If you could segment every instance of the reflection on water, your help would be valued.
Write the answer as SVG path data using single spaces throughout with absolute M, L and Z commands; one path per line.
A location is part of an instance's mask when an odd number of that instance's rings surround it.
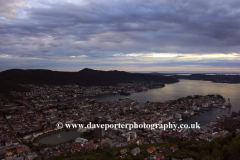
M 185 120 L 181 121 L 182 122 L 177 122 L 177 124 L 181 123 L 184 124 L 193 124 L 197 122 L 202 125 L 199 126 L 202 126 L 208 124 L 212 121 L 216 119 L 215 118 L 223 115 L 230 114 L 230 110 L 231 110 L 230 108 L 222 109 L 213 107 L 212 110 L 208 111 L 204 113 L 204 112 L 200 115 L 194 115 Z
M 166 84 L 165 87 L 157 89 L 152 89 L 145 92 L 134 93 L 129 96 L 130 99 L 138 100 L 141 102 L 138 106 L 143 106 L 146 101 L 159 102 L 164 102 L 170 100 L 172 100 L 191 95 L 200 95 L 217 94 L 221 94 L 225 99 L 230 98 L 232 106 L 231 108 L 227 108 L 223 110 L 218 108 L 214 108 L 210 111 L 199 115 L 195 115 L 181 123 L 190 123 L 198 121 L 200 124 L 204 125 L 212 121 L 219 113 L 220 115 L 220 110 L 222 110 L 221 114 L 231 114 L 232 110 L 238 112 L 240 109 L 240 101 L 239 97 L 240 93 L 240 84 L 215 83 L 209 81 L 191 80 L 180 80 L 179 83 L 170 84 Z M 101 95 L 94 97 L 88 97 L 89 99 L 93 98 L 99 101 L 112 101 L 126 98 L 126 96 L 120 95 Z M 67 101 L 70 102 L 75 102 L 80 101 L 86 98 L 79 98 L 77 99 Z

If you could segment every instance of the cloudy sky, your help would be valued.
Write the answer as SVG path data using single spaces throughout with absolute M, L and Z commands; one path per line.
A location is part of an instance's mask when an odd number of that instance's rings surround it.
M 44 0 L 0 0 L 0 71 L 14 68 L 29 69 L 46 69 L 70 71 L 77 71 L 87 67 L 95 69 L 108 70 L 143 71 L 205 71 L 240 72 L 240 1 L 236 0 L 154 0 Z

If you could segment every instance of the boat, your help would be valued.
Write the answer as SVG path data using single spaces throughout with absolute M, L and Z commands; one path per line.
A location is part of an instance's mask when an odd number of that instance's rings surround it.
M 194 111 L 194 115 L 198 115 L 198 112 Z
M 230 98 L 228 98 L 228 105 L 226 107 L 230 108 L 232 106 L 230 102 Z
M 96 101 L 96 99 L 91 99 L 88 101 L 92 102 Z
M 194 115 L 194 111 L 190 111 L 190 115 L 193 116 Z

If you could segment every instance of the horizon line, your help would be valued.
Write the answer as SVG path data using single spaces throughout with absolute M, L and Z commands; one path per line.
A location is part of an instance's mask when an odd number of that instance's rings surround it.
M 134 71 L 118 70 L 116 69 L 110 70 L 96 69 L 88 68 L 87 67 L 79 70 L 70 71 L 72 70 L 57 70 L 53 69 L 39 68 L 31 69 L 33 68 L 24 69 L 18 68 L 14 68 L 10 69 L 2 70 L 0 72 L 4 72 L 5 71 L 17 69 L 22 70 L 48 70 L 52 71 L 67 72 L 78 72 L 84 69 L 88 69 L 102 71 L 121 71 L 133 73 L 161 73 L 159 74 L 163 73 L 166 74 L 168 73 L 173 74 L 177 73 L 175 74 L 186 74 L 195 73 L 202 74 L 200 73 L 207 74 L 219 74 L 223 73 L 230 74 L 240 74 L 240 72 L 228 71 Z

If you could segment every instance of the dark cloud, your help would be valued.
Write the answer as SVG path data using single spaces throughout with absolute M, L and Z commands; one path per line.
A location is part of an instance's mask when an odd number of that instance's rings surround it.
M 239 2 L 235 0 L 224 1 L 222 0 L 212 0 L 214 1 L 200 0 L 193 1 L 185 0 L 166 0 L 160 1 L 152 0 L 148 1 L 138 0 L 128 0 L 114 1 L 106 0 L 96 1 L 90 0 L 77 3 L 74 3 L 55 0 L 54 2 L 38 0 L 33 1 L 21 0 L 1 0 L 0 5 L 0 54 L 6 54 L 12 57 L 52 59 L 65 59 L 72 56 L 85 56 L 95 61 L 98 66 L 111 65 L 139 66 L 135 62 L 139 61 L 150 67 L 155 67 L 164 65 L 171 66 L 196 65 L 194 64 L 209 66 L 240 67 L 228 58 L 229 61 L 234 63 L 223 62 L 217 57 L 216 61 L 210 58 L 208 63 L 204 63 L 203 59 L 195 61 L 191 60 L 187 60 L 185 54 L 190 54 L 194 55 L 222 53 L 224 54 L 233 53 L 239 53 L 240 45 L 240 37 L 239 33 L 240 19 Z M 174 58 L 174 64 L 168 63 L 156 63 L 154 59 L 148 58 L 148 62 L 144 62 L 144 56 L 121 60 L 116 60 L 117 64 L 107 63 L 117 54 L 130 54 L 133 53 L 139 53 L 143 54 L 156 53 L 167 53 L 182 54 Z M 42 62 L 38 59 L 36 59 L 34 64 L 41 68 Z M 19 67 L 30 60 L 26 59 L 19 64 Z M 35 65 L 32 63 L 27 66 Z M 46 63 L 54 64 L 47 61 Z

